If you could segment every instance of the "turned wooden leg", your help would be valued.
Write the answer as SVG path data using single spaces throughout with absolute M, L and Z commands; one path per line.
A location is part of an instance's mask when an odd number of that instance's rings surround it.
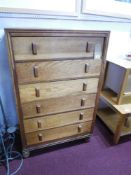
M 28 158 L 30 155 L 30 153 L 28 149 L 23 149 L 22 152 L 23 158 Z

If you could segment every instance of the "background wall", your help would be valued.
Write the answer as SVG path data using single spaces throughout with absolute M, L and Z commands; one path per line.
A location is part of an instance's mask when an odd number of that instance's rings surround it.
M 104 17 L 92 15 L 83 15 L 83 16 L 79 13 L 80 14 L 76 17 L 57 16 L 39 15 L 34 15 L 5 13 L 0 13 L 0 96 L 1 96 L 5 112 L 8 126 L 12 126 L 17 125 L 18 121 L 17 120 L 17 116 L 15 106 L 15 101 L 13 95 L 13 91 L 10 71 L 9 67 L 7 50 L 6 45 L 5 37 L 4 28 L 27 28 L 50 29 L 63 29 L 96 30 L 110 30 L 111 32 L 107 57 L 111 59 L 116 58 L 125 57 L 125 54 L 129 51 L 131 51 L 131 46 L 130 48 L 131 42 L 130 34 L 131 32 L 131 21 L 129 20 L 122 20 Z M 3 117 L 0 109 L 0 126 L 5 127 Z

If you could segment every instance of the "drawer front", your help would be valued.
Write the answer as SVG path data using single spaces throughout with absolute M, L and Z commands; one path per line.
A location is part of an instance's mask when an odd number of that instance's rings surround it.
M 22 104 L 22 109 L 24 119 L 25 118 L 29 118 L 37 116 L 46 115 L 50 114 L 63 112 L 80 109 L 85 108 L 94 107 L 95 105 L 96 94 L 87 94 L 89 95 L 85 95 L 69 96 L 63 97 L 50 99 L 38 101 L 36 103 L 36 101 L 28 103 Z
M 45 81 L 49 81 L 63 79 L 67 79 L 84 77 L 93 76 L 99 76 L 100 72 L 101 64 L 101 60 L 69 60 L 65 61 L 57 61 L 39 62 L 35 62 L 29 63 L 31 62 L 21 63 L 17 63 L 16 66 L 17 75 L 19 84 L 32 82 Z
M 68 137 L 82 134 L 86 134 L 91 132 L 91 126 L 92 122 L 87 122 L 78 124 L 72 125 L 70 125 L 62 127 L 51 129 L 35 132 L 31 133 L 27 133 L 26 135 L 27 145 L 31 145 L 36 144 L 52 141 L 54 141 L 58 139 L 61 139 L 68 138 Z
M 52 82 L 48 83 L 42 83 L 23 85 L 19 85 L 20 97 L 22 103 L 24 103 L 39 100 L 44 99 L 55 98 L 64 96 L 69 95 L 85 94 L 92 93 L 96 93 L 97 91 L 98 82 L 98 78 L 92 78 L 88 79 L 81 79 L 65 81 Z
M 93 119 L 93 116 L 94 108 L 90 108 L 90 109 L 81 110 L 73 112 L 61 113 L 62 114 L 51 115 L 43 117 L 39 117 L 37 118 L 24 120 L 24 125 L 25 131 L 26 133 L 33 132 L 40 130 L 49 129 L 66 125 L 82 122 L 89 121 Z
M 54 37 L 50 37 L 46 36 L 48 37 L 12 37 L 13 48 L 15 60 L 19 61 L 20 60 L 31 60 L 44 59 L 44 60 L 69 58 L 82 57 L 88 57 L 88 55 L 89 51 L 94 50 L 94 46 L 97 45 L 101 46 L 103 43 L 103 38 L 92 37 L 92 38 L 84 36 L 82 37 L 60 37 L 62 36 Z M 89 56 L 93 57 L 93 53 Z M 103 48 L 100 48 L 100 52 L 102 49 Z

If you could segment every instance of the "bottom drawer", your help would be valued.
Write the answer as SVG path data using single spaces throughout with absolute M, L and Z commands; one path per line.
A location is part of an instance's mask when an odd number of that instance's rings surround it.
M 26 137 L 27 145 L 30 145 L 42 143 L 46 142 L 60 139 L 68 137 L 77 135 L 82 134 L 86 134 L 91 132 L 91 126 L 92 122 L 86 122 L 84 123 L 77 124 L 73 125 L 70 125 L 62 127 L 51 129 L 41 131 L 37 132 L 31 133 L 26 134 Z

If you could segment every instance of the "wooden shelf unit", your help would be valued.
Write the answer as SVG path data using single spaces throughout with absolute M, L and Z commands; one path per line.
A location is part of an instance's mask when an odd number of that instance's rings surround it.
M 131 103 L 131 65 L 130 61 L 124 60 L 120 60 L 116 59 L 118 60 L 108 60 L 106 66 L 105 77 L 102 89 L 102 93 L 114 103 L 119 104 L 126 104 Z M 114 65 L 114 69 L 118 72 L 117 70 L 119 70 L 119 72 L 122 72 L 122 74 L 118 75 L 119 73 L 115 73 L 115 71 L 113 75 L 113 71 L 111 74 L 111 66 L 113 67 Z M 120 87 L 116 90 L 113 86 L 114 83 L 116 87 L 118 82 L 119 86 Z M 108 81 L 108 79 L 113 79 L 113 82 Z M 120 80 L 119 78 L 120 75 Z
M 120 114 L 111 109 L 112 108 L 106 107 L 108 108 L 100 109 L 99 109 L 97 113 L 99 117 L 102 121 L 109 129 L 114 135 L 115 133 L 117 128 L 117 124 L 118 124 L 120 118 Z M 126 120 L 123 126 L 121 131 L 120 136 L 122 136 L 126 135 L 131 134 L 131 120 L 129 117 L 128 122 L 128 126 L 124 126 L 126 125 Z
M 131 117 L 130 119 L 131 113 L 131 93 L 129 90 L 131 89 L 130 86 L 130 81 L 129 77 L 131 73 L 131 65 L 129 61 L 127 61 L 123 60 L 123 64 L 122 65 L 122 60 L 118 61 L 114 60 L 115 61 L 107 61 L 105 72 L 105 75 L 102 89 L 100 95 L 101 100 L 106 103 L 106 107 L 102 108 L 100 108 L 97 112 L 97 114 L 100 119 L 113 134 L 114 136 L 114 142 L 116 145 L 119 141 L 120 137 L 126 135 L 131 134 Z M 111 82 L 111 76 L 108 74 L 112 74 L 113 73 L 109 71 L 109 66 L 112 66 L 116 66 L 116 68 L 122 69 L 123 73 L 123 76 L 121 76 L 121 80 L 119 79 L 121 81 L 120 84 L 117 80 L 117 75 L 115 75 L 112 78 L 113 79 Z M 115 86 L 113 86 L 113 83 L 120 85 L 121 86 L 115 89 Z M 107 82 L 109 81 L 108 78 L 110 79 L 110 84 Z M 116 92 L 116 89 L 118 89 L 118 92 Z M 128 94 L 126 91 L 128 88 Z M 113 80 L 115 81 L 114 83 Z

